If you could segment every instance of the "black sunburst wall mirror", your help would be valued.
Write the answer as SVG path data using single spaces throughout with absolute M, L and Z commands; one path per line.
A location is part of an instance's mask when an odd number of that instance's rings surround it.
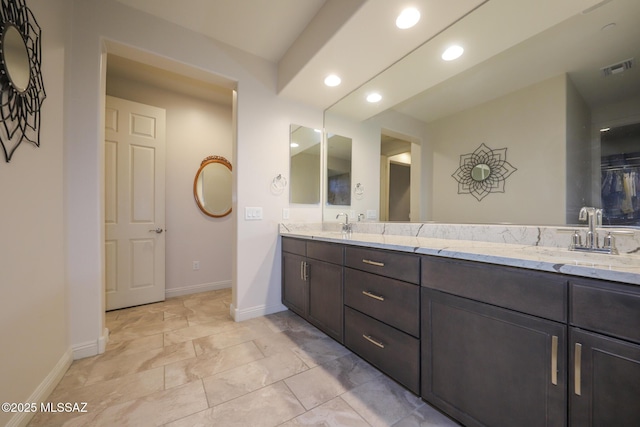
M 0 0 L 0 143 L 4 152 L 6 163 L 10 161 L 18 146 L 25 140 L 39 147 L 40 117 L 41 105 L 46 97 L 41 72 L 41 29 L 31 11 L 23 0 Z

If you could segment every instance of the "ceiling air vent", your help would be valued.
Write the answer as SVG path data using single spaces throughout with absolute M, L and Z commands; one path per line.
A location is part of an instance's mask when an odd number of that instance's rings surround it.
M 631 58 L 624 61 L 605 67 L 601 69 L 605 77 L 608 76 L 621 73 L 629 69 L 633 66 L 635 62 L 635 58 Z

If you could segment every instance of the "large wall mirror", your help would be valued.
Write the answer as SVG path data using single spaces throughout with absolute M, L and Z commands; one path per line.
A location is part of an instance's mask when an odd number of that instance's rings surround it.
M 420 212 L 410 220 L 458 223 L 500 223 L 544 225 L 577 224 L 580 206 L 605 207 L 605 223 L 640 226 L 640 213 L 626 202 L 627 216 L 605 206 L 603 179 L 615 169 L 634 166 L 604 162 L 619 159 L 632 162 L 629 145 L 619 145 L 619 150 L 613 153 L 601 144 L 601 133 L 640 122 L 640 0 L 591 1 L 565 0 L 560 8 L 553 0 L 492 0 L 486 2 L 334 105 L 325 114 L 325 127 L 331 130 L 336 116 L 343 125 L 347 121 L 362 130 L 354 132 L 353 168 L 366 169 L 359 162 L 381 153 L 381 135 L 390 130 L 407 135 L 420 144 L 420 158 L 412 156 L 412 166 L 421 168 Z M 458 167 L 460 155 L 472 152 L 481 144 L 497 148 L 508 148 L 509 162 L 518 169 L 506 184 L 505 192 L 492 194 L 481 201 L 457 193 L 457 182 L 452 176 Z M 456 61 L 444 62 L 440 54 L 454 40 L 464 46 L 464 54 Z M 374 90 L 382 93 L 384 99 L 374 106 L 366 102 L 366 94 Z M 366 209 L 375 209 L 379 201 L 375 192 L 369 192 Z M 633 201 L 640 200 L 638 193 L 623 195 Z M 640 138 L 630 143 L 639 152 Z
M 327 157 L 326 162 L 327 166 L 326 171 L 327 180 L 326 191 L 326 201 L 327 205 L 340 206 L 351 206 L 352 160 L 352 139 L 339 135 L 327 133 Z
M 290 127 L 290 203 L 299 204 L 320 204 L 321 174 L 321 149 L 322 131 L 318 129 L 314 129 L 303 126 L 292 124 Z
M 217 218 L 226 216 L 230 214 L 232 209 L 232 167 L 230 162 L 226 158 L 219 156 L 210 156 L 203 160 L 200 167 L 197 172 L 194 180 L 193 191 L 196 204 L 203 213 L 208 216 Z

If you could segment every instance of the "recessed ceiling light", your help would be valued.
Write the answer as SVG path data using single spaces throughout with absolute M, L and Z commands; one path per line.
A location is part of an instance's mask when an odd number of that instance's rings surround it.
M 420 12 L 415 8 L 407 8 L 402 11 L 398 16 L 396 20 L 396 26 L 401 29 L 407 29 L 412 27 L 417 24 L 420 19 Z
M 299 144 L 298 144 L 294 142 L 292 142 L 291 144 L 290 142 L 290 146 L 291 148 L 295 148 L 299 147 Z
M 606 128 L 604 128 L 600 129 L 600 132 L 606 132 L 610 130 L 610 128 L 608 127 Z
M 379 102 L 382 98 L 382 96 L 378 93 L 370 93 L 366 98 L 367 101 L 371 103 L 375 103 Z
M 324 81 L 325 85 L 332 87 L 337 86 L 341 83 L 341 78 L 334 74 L 330 74 L 332 75 L 327 76 Z
M 442 55 L 442 59 L 446 61 L 449 61 L 454 60 L 458 58 L 463 54 L 464 50 L 461 46 L 457 45 L 453 45 L 446 49 Z

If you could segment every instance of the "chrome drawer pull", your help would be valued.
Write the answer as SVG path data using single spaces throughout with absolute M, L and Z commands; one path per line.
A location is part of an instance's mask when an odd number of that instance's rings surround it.
M 383 263 L 370 260 L 366 259 L 363 259 L 362 262 L 367 264 L 376 266 L 380 267 L 384 267 L 385 264 Z
M 558 337 L 556 336 L 552 336 L 551 355 L 551 381 L 553 385 L 557 385 L 558 381 Z
M 579 342 L 575 344 L 574 359 L 574 389 L 576 395 L 581 396 L 581 360 L 582 346 Z
M 384 297 L 377 295 L 371 293 L 367 291 L 362 291 L 362 294 L 369 297 L 380 301 L 384 301 Z
M 361 335 L 368 341 L 377 346 L 381 348 L 385 348 L 385 346 L 380 342 L 375 340 L 370 336 L 365 334 Z

